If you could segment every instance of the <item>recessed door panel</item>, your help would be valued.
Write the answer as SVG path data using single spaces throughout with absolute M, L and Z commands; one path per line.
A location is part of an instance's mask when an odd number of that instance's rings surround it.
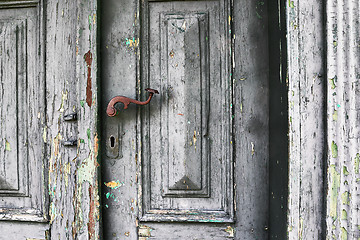
M 231 87 L 226 79 L 229 75 L 228 64 L 226 27 L 218 21 L 223 13 L 223 2 L 218 1 L 184 2 L 170 1 L 168 2 L 147 2 L 143 8 L 142 41 L 142 86 L 149 86 L 160 90 L 160 96 L 154 99 L 151 106 L 142 109 L 141 120 L 141 128 L 143 171 L 142 169 L 143 189 L 142 196 L 143 210 L 142 221 L 232 221 L 232 161 L 230 97 Z

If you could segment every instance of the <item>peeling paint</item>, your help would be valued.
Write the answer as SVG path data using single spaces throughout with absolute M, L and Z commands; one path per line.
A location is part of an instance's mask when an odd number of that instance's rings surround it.
M 42 134 L 43 142 L 46 143 L 47 139 L 47 127 L 45 126 L 43 130 L 43 136 Z
M 149 227 L 145 225 L 140 225 L 138 231 L 139 237 L 151 237 L 151 234 L 152 228 Z
M 235 231 L 233 227 L 229 226 L 227 226 L 227 229 L 226 227 L 225 232 L 229 233 L 229 236 L 227 237 L 234 237 L 234 235 Z
M 343 220 L 347 220 L 347 211 L 344 209 L 342 209 L 341 218 Z
M 334 112 L 332 116 L 334 121 L 337 121 L 338 117 L 338 113 L 337 110 L 334 110 Z
M 350 195 L 348 191 L 345 191 L 341 196 L 342 204 L 345 205 L 349 205 L 350 203 Z
M 348 238 L 347 239 L 348 234 L 346 229 L 343 227 L 341 227 L 340 239 L 343 240 L 347 240 Z
M 52 201 L 49 208 L 50 224 L 52 224 L 52 223 L 56 217 L 56 209 L 54 201 L 53 203 Z
M 89 51 L 84 55 L 84 59 L 87 65 L 87 79 L 86 96 L 86 101 L 89 107 L 91 107 L 92 103 L 92 87 L 91 70 L 91 66 L 93 58 L 92 59 L 92 54 L 89 49 Z
M 340 182 L 340 175 L 336 170 L 335 165 L 331 165 L 330 168 L 330 184 L 331 188 L 329 189 L 330 193 L 329 192 L 330 198 L 330 215 L 333 219 L 335 221 L 337 217 L 337 200 L 339 192 Z
M 65 108 L 64 110 L 64 104 L 67 99 L 68 93 L 68 91 L 66 90 L 64 91 L 62 91 L 61 104 L 59 109 L 57 110 L 60 112 L 64 112 Z
M 195 151 L 196 149 L 196 143 L 197 139 L 196 135 L 196 131 L 194 131 L 193 139 L 193 143 L 195 147 Z
M 255 146 L 253 142 L 251 142 L 251 155 L 253 156 L 255 152 L 254 146 L 255 148 Z
M 300 218 L 300 222 L 299 225 L 300 223 L 299 230 L 299 239 L 302 240 L 303 238 L 303 232 L 304 226 L 303 227 L 304 223 L 304 222 L 303 218 Z
M 359 174 L 360 160 L 360 154 L 358 153 L 357 153 L 355 158 L 354 159 L 354 168 L 355 174 Z
M 338 148 L 335 142 L 333 141 L 332 140 L 331 148 L 332 156 L 333 158 L 337 158 L 338 156 Z
M 12 151 L 10 143 L 5 139 L 5 150 L 8 151 Z
M 104 185 L 112 189 L 116 189 L 120 187 L 121 185 L 122 187 L 124 183 L 119 181 L 119 180 L 115 181 L 111 181 L 106 183 L 107 182 L 103 183 L 106 184 Z
M 294 8 L 295 6 L 294 5 L 294 1 L 289 1 L 291 0 L 287 1 L 289 2 L 289 6 L 290 8 Z
M 333 78 L 329 79 L 329 84 L 330 82 L 331 89 L 335 89 L 336 88 L 336 84 L 335 84 L 337 81 L 337 76 L 336 76 Z
M 138 47 L 139 43 L 139 38 L 135 39 L 135 38 L 130 39 L 132 38 L 125 38 L 125 44 L 129 47 L 134 49 Z

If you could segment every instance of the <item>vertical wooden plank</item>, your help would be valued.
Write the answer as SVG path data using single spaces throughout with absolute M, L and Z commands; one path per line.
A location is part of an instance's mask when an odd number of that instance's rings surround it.
M 327 107 L 328 135 L 327 143 L 328 149 L 328 159 L 327 177 L 328 185 L 326 202 L 327 202 L 326 220 L 327 226 L 327 239 L 360 239 L 360 196 L 359 192 L 360 186 L 360 175 L 359 170 L 360 148 L 359 95 L 360 87 L 359 83 L 360 77 L 359 65 L 360 59 L 360 26 L 359 1 L 354 0 L 350 1 L 340 1 L 327 1 L 327 49 L 328 53 L 327 58 L 327 79 L 328 83 L 327 90 L 327 95 L 328 109 Z
M 288 59 L 289 103 L 289 183 L 288 222 L 288 239 L 301 239 L 305 237 L 309 239 L 320 239 L 324 236 L 323 217 L 324 206 L 323 202 L 325 185 L 323 179 L 324 157 L 324 134 L 325 128 L 324 119 L 325 99 L 324 88 L 325 84 L 324 75 L 324 52 L 323 1 L 287 1 Z
M 235 233 L 236 239 L 268 239 L 268 216 L 269 212 L 268 208 L 269 198 L 268 174 L 269 158 L 269 103 L 268 38 L 267 5 L 266 1 L 234 1 L 232 38 L 234 43 L 234 48 L 232 53 L 234 72 L 232 77 L 234 93 L 234 116 L 235 154 L 235 165 L 234 169 L 236 186 L 235 193 L 237 217 L 237 221 L 235 227 Z M 229 16 L 229 25 L 231 20 Z
M 136 148 L 137 140 L 136 134 L 137 124 L 137 108 L 135 104 L 130 104 L 128 109 L 125 110 L 121 109 L 117 116 L 111 118 L 106 115 L 106 107 L 111 98 L 118 95 L 121 95 L 135 99 L 141 99 L 136 95 L 145 89 L 136 89 L 139 79 L 140 70 L 137 65 L 137 60 L 140 56 L 140 42 L 138 28 L 140 20 L 138 9 L 140 0 L 108 0 L 101 2 L 102 13 L 101 22 L 101 70 L 102 106 L 100 111 L 102 122 L 102 129 L 113 126 L 113 129 L 119 129 L 119 135 L 118 139 L 121 151 L 118 157 L 111 158 L 102 153 L 102 179 L 101 184 L 102 190 L 103 230 L 105 239 L 137 239 L 138 213 L 138 181 L 141 181 L 141 176 L 136 174 L 137 166 L 140 162 L 141 154 Z M 109 128 L 107 131 L 102 131 L 103 141 L 102 149 L 105 149 L 110 136 L 115 133 Z
M 100 239 L 100 224 L 98 186 L 99 166 L 97 158 L 98 150 L 97 117 L 98 106 L 97 99 L 97 0 L 84 0 L 59 2 L 55 1 L 47 1 L 46 8 L 46 49 L 47 119 L 48 123 L 47 132 L 43 139 L 49 143 L 49 180 L 51 239 Z M 64 121 L 64 116 L 74 112 L 79 115 L 76 121 Z M 64 141 L 74 140 L 78 146 L 65 146 Z

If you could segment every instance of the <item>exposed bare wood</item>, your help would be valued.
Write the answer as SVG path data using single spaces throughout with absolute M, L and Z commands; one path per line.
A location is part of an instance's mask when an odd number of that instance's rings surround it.
M 46 48 L 47 110 L 47 141 L 49 145 L 49 167 L 50 221 L 51 228 L 50 233 L 52 239 L 100 239 L 100 226 L 98 180 L 99 176 L 97 118 L 98 105 L 97 74 L 97 38 L 96 34 L 97 28 L 97 1 L 69 1 L 63 2 L 47 1 L 46 14 Z M 64 121 L 64 114 L 76 112 L 78 117 L 76 121 Z M 64 141 L 76 139 L 77 146 L 64 146 Z
M 288 235 L 289 239 L 320 239 L 325 235 L 323 218 L 324 208 L 324 190 L 325 186 L 323 182 L 325 129 L 324 118 L 325 100 L 325 68 L 324 50 L 325 52 L 323 17 L 323 1 L 288 1 L 287 6 L 287 23 L 288 37 L 287 42 L 288 50 L 289 118 L 289 170 Z

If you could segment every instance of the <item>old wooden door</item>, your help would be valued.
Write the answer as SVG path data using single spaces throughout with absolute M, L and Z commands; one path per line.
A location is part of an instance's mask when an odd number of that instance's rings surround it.
M 266 239 L 268 223 L 268 164 L 269 156 L 268 101 L 268 64 L 266 8 L 264 2 L 219 0 L 215 1 L 160 1 L 109 0 L 101 2 L 101 102 L 100 111 L 102 139 L 102 185 L 103 237 L 109 239 Z M 148 105 L 138 107 L 132 103 L 126 110 L 118 103 L 118 114 L 113 117 L 107 116 L 106 109 L 110 99 L 118 95 L 146 101 L 148 94 L 144 88 L 152 88 L 159 91 Z
M 92 0 L 60 1 L 18 0 L 14 1 L 0 1 L 0 75 L 1 79 L 0 138 L 0 238 L 13 239 L 189 239 L 268 239 L 269 196 L 268 172 L 269 164 L 269 82 L 267 10 L 266 2 L 219 0 L 204 1 L 116 0 L 98 1 Z M 149 87 L 160 91 L 148 105 L 139 107 L 132 104 L 125 110 L 119 108 L 119 114 L 114 117 L 106 116 L 106 105 L 113 96 L 122 95 L 144 101 L 148 93 L 143 90 Z M 103 171 L 99 179 L 99 165 Z

